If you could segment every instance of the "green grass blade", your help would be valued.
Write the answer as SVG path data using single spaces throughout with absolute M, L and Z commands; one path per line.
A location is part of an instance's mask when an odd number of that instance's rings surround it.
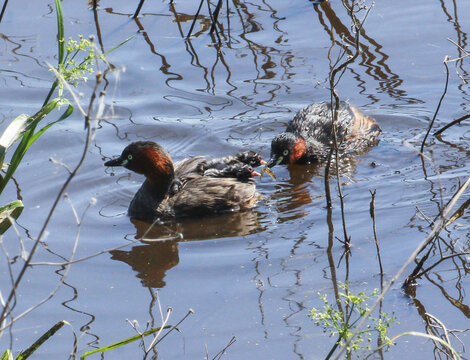
M 84 353 L 80 358 L 80 360 L 83 360 L 90 355 L 96 353 L 100 353 L 111 350 L 129 343 L 134 341 L 139 340 L 143 337 L 141 336 L 147 336 L 156 332 L 160 330 L 161 328 L 155 328 L 145 332 L 141 335 L 137 335 L 110 345 L 103 347 Z M 174 327 L 172 325 L 168 325 L 164 327 L 163 328 L 164 329 L 168 329 Z
M 23 204 L 20 200 L 16 200 L 4 206 L 0 207 L 0 235 L 4 234 L 7 229 L 12 225 L 10 219 L 11 218 L 18 219 L 24 208 Z
M 4 158 L 5 158 L 6 150 L 23 135 L 26 130 L 27 122 L 29 115 L 23 114 L 13 120 L 8 126 L 3 133 L 0 138 L 0 167 L 3 166 Z
M 56 98 L 44 106 L 34 115 L 30 116 L 23 114 L 14 119 L 9 125 L 0 138 L 0 145 L 7 149 L 27 132 L 31 129 L 34 129 L 41 120 L 48 114 L 53 110 L 63 104 L 67 104 L 71 106 L 70 102 L 66 99 Z M 67 117 L 70 115 L 70 109 L 67 109 L 66 113 L 68 114 L 64 117 Z M 65 113 L 59 120 L 63 120 Z M 73 106 L 72 109 L 73 112 Z
M 27 125 L 22 138 L 13 155 L 9 166 L 4 178 L 0 180 L 0 193 L 2 192 L 21 162 L 26 152 L 33 142 L 51 126 L 56 123 L 68 117 L 73 111 L 73 107 L 68 100 L 61 98 L 56 98 L 51 101 L 34 115 L 28 118 Z M 35 129 L 39 122 L 45 118 L 52 110 L 61 106 L 63 104 L 67 104 L 68 106 L 66 110 L 59 118 L 59 119 L 51 123 L 40 130 L 36 133 L 34 133 Z
M 45 333 L 33 344 L 26 350 L 20 353 L 15 359 L 16 360 L 24 360 L 26 359 L 36 351 L 39 347 L 59 330 L 66 322 L 63 320 L 57 323 L 52 327 Z
M 11 350 L 6 350 L 2 355 L 0 358 L 0 360 L 13 360 L 13 358 Z
M 9 148 L 13 143 L 19 139 L 26 129 L 28 120 L 30 116 L 26 114 L 21 114 L 11 122 L 0 137 L 0 145 L 4 146 L 5 148 Z
M 24 155 L 26 151 L 26 145 L 27 141 L 25 137 L 23 137 L 20 142 L 20 143 L 17 147 L 12 157 L 11 161 L 9 165 L 6 173 L 4 177 L 0 179 L 0 194 L 2 193 L 8 182 L 13 175 L 20 162 Z
M 54 82 L 55 83 L 53 83 L 49 92 L 47 96 L 46 97 L 45 101 L 44 101 L 42 106 L 45 106 L 49 101 L 58 85 L 59 85 L 59 82 L 56 78 Z
M 4 146 L 0 145 L 0 169 L 3 170 L 4 161 L 6 152 L 7 149 Z
M 59 65 L 63 64 L 64 55 L 65 51 L 65 39 L 64 35 L 65 33 L 64 26 L 64 22 L 61 4 L 60 0 L 55 0 L 56 10 L 57 15 L 58 33 L 58 61 Z
M 53 125 L 65 119 L 70 116 L 73 112 L 74 111 L 74 107 L 72 106 L 68 100 L 64 102 L 68 103 L 68 105 L 66 111 L 56 120 L 50 123 L 42 128 L 38 131 L 29 139 L 28 143 L 28 147 L 41 135 L 49 128 Z
M 111 49 L 103 53 L 102 56 L 104 56 L 110 53 L 123 45 L 135 37 L 137 35 L 134 35 L 130 37 L 122 42 Z

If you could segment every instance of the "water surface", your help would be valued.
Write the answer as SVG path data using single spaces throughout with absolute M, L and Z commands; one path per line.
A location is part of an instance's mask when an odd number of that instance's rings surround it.
M 66 319 L 77 333 L 85 332 L 79 343 L 79 352 L 135 335 L 125 319 L 137 320 L 142 328 L 161 325 L 155 294 L 157 290 L 163 308 L 173 307 L 170 323 L 175 324 L 191 307 L 196 313 L 180 325 L 181 334 L 171 333 L 158 348 L 160 359 L 204 358 L 206 344 L 212 359 L 235 335 L 237 340 L 223 357 L 229 359 L 323 359 L 335 342 L 307 317 L 310 308 L 323 306 L 316 293 L 321 292 L 333 302 L 335 282 L 349 280 L 352 292 L 380 289 L 380 274 L 369 207 L 372 191 L 376 190 L 375 205 L 376 227 L 385 279 L 389 281 L 431 229 L 427 220 L 435 218 L 469 173 L 469 121 L 451 128 L 440 138 L 429 137 L 429 160 L 422 161 L 416 153 L 445 86 L 444 56 L 458 57 L 463 54 L 447 37 L 468 50 L 469 3 L 465 1 L 443 2 L 377 2 L 369 14 L 360 37 L 362 53 L 343 76 L 337 88 L 339 95 L 377 119 L 384 133 L 378 146 L 352 160 L 342 178 L 347 229 L 352 245 L 352 255 L 343 258 L 343 231 L 336 187 L 333 181 L 334 207 L 330 217 L 326 208 L 323 166 L 276 166 L 277 182 L 265 175 L 257 185 L 266 198 L 253 210 L 201 219 L 188 219 L 152 229 L 142 241 L 132 242 L 147 230 L 146 224 L 128 219 L 126 209 L 143 178 L 124 169 L 109 169 L 101 164 L 135 140 L 155 140 L 165 147 L 176 161 L 193 155 L 226 155 L 249 147 L 268 158 L 270 141 L 303 106 L 330 98 L 327 86 L 329 67 L 340 50 L 354 39 L 345 9 L 334 1 L 315 6 L 308 1 L 279 1 L 231 2 L 222 8 L 218 38 L 209 36 L 210 20 L 204 6 L 190 41 L 185 39 L 197 6 L 189 2 L 145 2 L 139 19 L 130 19 L 138 2 L 100 1 L 96 12 L 81 2 L 63 2 L 67 36 L 95 35 L 98 47 L 106 51 L 131 36 L 137 36 L 107 57 L 121 72 L 106 76 L 105 119 L 101 120 L 84 165 L 67 190 L 77 212 L 81 215 L 92 198 L 97 199 L 81 223 L 77 258 L 128 245 L 72 265 L 66 282 L 52 299 L 20 321 L 12 328 L 13 349 L 19 352 L 57 321 Z M 2 129 L 20 113 L 32 114 L 40 108 L 53 79 L 46 63 L 56 64 L 56 22 L 53 2 L 46 3 L 11 0 L 0 26 L 1 116 Z M 78 162 L 84 143 L 83 117 L 76 111 L 72 118 L 51 128 L 28 152 L 12 183 L 2 197 L 2 204 L 16 199 L 18 192 L 26 205 L 17 228 L 27 247 L 31 246 L 68 171 L 47 160 L 51 157 L 71 167 Z M 394 314 L 399 322 L 391 327 L 391 336 L 406 331 L 426 332 L 423 318 L 425 311 L 441 319 L 449 329 L 467 329 L 470 315 L 465 290 L 468 285 L 466 256 L 445 260 L 419 281 L 414 298 L 401 291 L 401 278 L 384 300 L 382 310 Z M 63 199 L 49 226 L 48 235 L 34 262 L 60 262 L 69 257 L 78 228 L 70 204 Z M 434 127 L 438 128 L 469 111 L 468 63 L 468 58 L 451 64 L 448 90 Z M 39 265 L 31 267 L 19 290 L 16 315 L 46 296 L 59 280 L 62 267 Z M 433 358 L 433 343 L 423 338 L 401 338 L 386 358 L 407 358 L 411 350 L 417 359 Z M 469 214 L 465 214 L 441 234 L 443 241 L 461 252 L 468 248 Z M 60 337 L 41 347 L 36 358 L 63 358 L 72 350 L 71 328 L 62 328 Z M 138 358 L 142 352 L 135 343 L 106 354 L 104 358 Z M 11 257 L 19 252 L 18 237 L 11 229 L 3 238 Z M 77 87 L 86 106 L 94 85 L 92 81 Z M 1 294 L 8 292 L 9 276 L 4 260 L 2 267 Z M 2 349 L 10 345 L 9 336 L 1 338 Z M 457 207 L 469 199 L 468 192 L 459 200 Z M 461 333 L 462 342 L 469 344 L 468 334 Z M 431 264 L 442 256 L 435 250 Z M 458 341 L 451 339 L 457 350 L 462 351 Z

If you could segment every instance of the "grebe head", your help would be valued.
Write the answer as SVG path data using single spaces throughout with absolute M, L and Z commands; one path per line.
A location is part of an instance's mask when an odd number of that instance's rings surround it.
M 261 175 L 250 166 L 246 164 L 240 163 L 235 163 L 237 164 L 230 165 L 222 169 L 212 168 L 207 170 L 202 174 L 205 176 L 216 177 L 220 177 L 235 178 L 241 181 L 248 181 L 252 178 L 256 176 L 260 176 Z
M 262 158 L 259 154 L 251 150 L 243 152 L 237 154 L 236 156 L 237 160 L 252 167 L 257 167 L 261 165 L 266 165 L 267 163 Z
M 283 164 L 292 164 L 298 162 L 306 153 L 307 149 L 305 141 L 302 137 L 294 133 L 289 132 L 285 132 L 278 135 L 272 140 L 271 147 L 271 157 L 267 165 L 270 168 L 276 165 Z
M 171 183 L 174 177 L 174 173 L 173 164 L 170 156 L 164 148 L 155 142 L 147 141 L 139 141 L 130 144 L 124 149 L 119 157 L 109 161 L 104 164 L 106 166 L 122 166 L 137 173 L 145 175 L 147 179 L 150 183 L 163 185 L 164 184 Z

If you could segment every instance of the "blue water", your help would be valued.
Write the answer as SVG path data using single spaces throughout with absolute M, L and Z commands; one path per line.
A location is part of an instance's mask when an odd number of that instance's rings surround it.
M 384 132 L 380 144 L 355 160 L 341 179 L 344 193 L 347 229 L 353 248 L 347 262 L 343 255 L 343 230 L 335 182 L 331 183 L 334 197 L 332 247 L 328 250 L 329 232 L 322 167 L 275 167 L 277 182 L 264 175 L 257 187 L 266 197 L 254 210 L 204 219 L 192 219 L 156 229 L 140 242 L 134 238 L 146 230 L 143 224 L 134 225 L 125 214 L 128 204 L 143 178 L 124 169 L 108 169 L 101 165 L 134 140 L 151 139 L 166 147 L 175 161 L 193 155 L 225 155 L 250 147 L 268 158 L 270 141 L 299 109 L 312 102 L 329 99 L 328 72 L 342 48 L 341 36 L 351 40 L 350 22 L 342 5 L 328 1 L 317 7 L 306 1 L 230 2 L 230 30 L 224 1 L 220 20 L 221 42 L 208 34 L 210 23 L 205 4 L 190 41 L 184 39 L 198 4 L 189 2 L 146 2 L 137 21 L 130 18 L 138 2 L 100 1 L 96 14 L 83 2 L 63 2 L 66 36 L 95 35 L 98 47 L 107 51 L 131 36 L 135 37 L 106 57 L 119 70 L 106 75 L 105 109 L 83 166 L 66 192 L 80 217 L 93 197 L 96 201 L 78 226 L 69 202 L 62 199 L 33 262 L 63 262 L 59 255 L 70 259 L 78 228 L 80 232 L 75 259 L 105 252 L 72 265 L 65 283 L 53 298 L 17 322 L 11 331 L 15 353 L 28 346 L 57 321 L 64 319 L 71 323 L 40 348 L 35 358 L 65 358 L 73 346 L 72 330 L 80 336 L 79 354 L 98 346 L 103 346 L 136 334 L 126 320 L 138 320 L 140 330 L 161 324 L 159 307 L 152 292 L 157 293 L 163 309 L 174 308 L 169 323 L 176 324 L 190 308 L 195 312 L 157 346 L 160 359 L 195 359 L 214 356 L 235 336 L 237 340 L 222 358 L 231 359 L 323 359 L 335 342 L 306 316 L 311 307 L 322 307 L 318 291 L 334 302 L 333 282 L 349 280 L 353 293 L 381 287 L 372 223 L 369 213 L 370 191 L 376 189 L 375 210 L 377 231 L 385 280 L 390 280 L 430 230 L 426 217 L 433 219 L 470 172 L 468 161 L 469 121 L 448 130 L 440 140 L 430 136 L 430 160 L 422 162 L 416 151 L 445 86 L 444 56 L 458 57 L 462 54 L 449 38 L 468 50 L 469 2 L 431 3 L 424 1 L 409 3 L 377 2 L 367 17 L 361 39 L 363 53 L 344 74 L 336 89 L 341 97 L 377 119 Z M 57 64 L 55 3 L 16 1 L 10 1 L 0 27 L 1 130 L 20 113 L 33 114 L 40 108 L 53 79 L 46 63 Z M 48 130 L 30 149 L 15 176 L 18 188 L 12 182 L 2 196 L 2 204 L 16 199 L 18 190 L 26 206 L 17 229 L 28 250 L 36 237 L 68 171 L 48 159 L 52 158 L 73 168 L 83 150 L 85 135 L 83 118 L 77 110 L 72 117 Z M 419 281 L 414 299 L 404 295 L 400 288 L 404 275 L 394 286 L 383 302 L 383 310 L 395 314 L 399 324 L 392 324 L 390 335 L 408 331 L 426 332 L 422 315 L 426 311 L 441 319 L 449 329 L 466 329 L 469 315 L 464 288 L 469 286 L 464 255 L 461 260 L 446 260 Z M 468 67 L 468 58 L 450 65 L 449 87 L 436 121 L 437 128 L 469 111 Z M 19 290 L 15 316 L 47 296 L 59 281 L 59 266 L 36 265 L 28 270 Z M 420 337 L 400 338 L 386 358 L 406 358 L 411 350 L 418 360 L 433 357 L 433 343 Z M 460 252 L 467 248 L 469 217 L 466 213 L 440 235 Z M 104 358 L 139 358 L 143 352 L 136 343 L 108 352 Z M 11 228 L 2 239 L 11 259 L 20 252 L 19 238 Z M 76 87 L 82 106 L 87 107 L 94 84 L 92 75 L 87 83 Z M 1 262 L 1 293 L 5 299 L 10 288 L 7 261 Z M 8 332 L 0 340 L 1 350 L 11 346 Z M 429 265 L 440 259 L 440 251 L 434 251 Z M 15 272 L 19 271 L 20 259 L 12 265 Z M 467 191 L 456 206 L 469 199 Z M 468 344 L 467 333 L 458 335 Z M 442 242 L 443 255 L 450 253 Z M 171 240 L 181 234 L 183 241 Z M 462 348 L 452 339 L 458 352 Z

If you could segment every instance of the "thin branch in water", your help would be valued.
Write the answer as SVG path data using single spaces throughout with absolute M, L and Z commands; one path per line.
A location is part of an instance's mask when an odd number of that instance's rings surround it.
M 423 153 L 424 148 L 426 141 L 427 138 L 431 130 L 438 113 L 443 100 L 447 92 L 448 85 L 449 79 L 449 71 L 447 63 L 449 61 L 450 57 L 447 55 L 444 60 L 443 62 L 445 66 L 446 72 L 446 80 L 444 89 L 443 94 L 442 94 L 435 112 L 433 117 L 430 123 L 421 145 L 420 152 Z
M 12 287 L 14 286 L 14 278 L 11 263 L 11 259 L 6 248 L 5 247 L 3 240 L 3 236 L 0 236 L 0 245 L 7 261 L 8 271 L 9 271 L 10 279 Z M 0 304 L 3 306 L 5 306 L 5 301 L 2 295 L 1 288 L 0 291 Z M 1 327 L 3 325 L 1 324 L 0 324 Z M 15 301 L 16 303 L 16 298 Z
M 56 160 L 52 157 L 50 157 L 49 160 L 51 162 L 54 164 L 62 166 L 65 170 L 66 169 L 69 174 L 73 173 L 72 172 L 72 170 L 65 164 L 61 162 Z
M 381 260 L 380 249 L 377 236 L 376 228 L 375 207 L 375 200 L 376 190 L 372 191 L 370 190 L 371 197 L 370 206 L 370 215 L 372 219 L 373 225 L 373 230 L 374 238 L 376 246 L 379 265 L 380 270 L 381 282 L 381 289 L 383 289 L 383 269 Z
M 450 225 L 465 214 L 465 210 L 470 206 L 470 198 L 469 198 L 459 207 L 449 219 L 445 226 L 446 227 Z
M 77 232 L 72 250 L 72 253 L 70 258 L 69 265 L 65 265 L 65 270 L 61 277 L 56 286 L 47 296 L 37 303 L 31 307 L 27 309 L 22 313 L 13 319 L 6 325 L 2 323 L 2 325 L 0 328 L 0 333 L 17 321 L 49 300 L 55 295 L 63 283 L 64 283 L 69 271 L 70 271 L 71 265 L 77 249 L 81 230 L 81 222 L 77 215 L 76 218 L 78 227 Z M 82 219 L 90 207 L 94 203 L 91 201 L 83 212 Z M 75 209 L 73 209 L 73 210 L 76 215 Z
M 8 2 L 8 0 L 4 0 L 4 2 L 0 15 L 0 23 L 1 23 L 4 13 L 5 13 Z
M 470 176 L 456 194 L 453 199 L 444 210 L 441 218 L 438 223 L 436 223 L 429 235 L 421 242 L 407 260 L 389 282 L 370 308 L 363 316 L 361 320 L 358 324 L 355 331 L 348 340 L 344 343 L 335 359 L 339 360 L 341 356 L 346 350 L 347 348 L 359 333 L 372 313 L 383 299 L 393 285 L 404 272 L 409 265 L 413 262 L 424 247 L 443 227 L 447 221 L 447 217 L 455 205 L 457 201 L 463 194 L 470 184 Z
M 427 268 L 425 269 L 421 272 L 415 275 L 416 278 L 420 277 L 426 274 L 427 273 L 442 262 L 448 259 L 454 258 L 455 257 L 466 256 L 470 255 L 470 252 L 460 252 L 462 253 L 457 253 L 445 256 L 444 256 L 435 263 Z
M 329 171 L 332 160 L 333 152 L 335 155 L 335 161 L 337 185 L 340 201 L 344 238 L 346 249 L 348 250 L 350 246 L 350 237 L 348 236 L 345 217 L 344 198 L 341 185 L 339 163 L 339 147 L 337 135 L 337 122 L 338 112 L 340 105 L 340 100 L 335 88 L 339 80 L 336 81 L 337 74 L 340 73 L 340 79 L 349 64 L 353 63 L 360 54 L 360 33 L 363 26 L 372 7 L 368 8 L 362 21 L 359 21 L 354 14 L 355 1 L 351 7 L 343 0 L 343 4 L 348 11 L 348 13 L 352 20 L 356 32 L 355 37 L 355 53 L 347 58 L 344 62 L 339 65 L 338 64 L 346 52 L 346 48 L 338 57 L 338 60 L 331 70 L 329 78 L 332 121 L 332 148 L 329 154 L 325 170 L 325 189 L 327 205 L 330 209 L 332 205 L 331 198 L 331 193 L 329 185 Z
M 133 16 L 132 17 L 133 19 L 137 18 L 139 14 L 145 0 L 140 0 L 137 8 L 136 9 L 136 10 Z
M 464 55 L 454 59 L 449 60 L 448 62 L 455 62 L 463 60 L 465 58 L 470 56 L 470 53 L 450 38 L 447 38 L 447 40 L 451 42 L 453 44 L 461 51 L 466 54 Z M 462 79 L 466 85 L 467 81 L 464 79 Z M 458 76 L 461 77 L 459 73 L 457 71 Z
M 463 58 L 467 56 L 470 56 L 470 53 L 453 40 L 449 38 L 447 38 L 448 41 L 452 43 L 457 47 L 463 52 L 467 55 L 464 55 L 464 56 L 457 59 L 452 60 L 454 61 L 461 60 Z
M 211 28 L 209 32 L 211 34 L 216 30 L 216 26 L 218 19 L 219 14 L 222 4 L 222 0 L 219 0 L 214 11 L 212 15 L 213 22 L 211 26 Z
M 424 264 L 430 256 L 433 249 L 433 246 L 431 246 L 426 253 L 419 261 L 416 265 L 411 274 L 407 276 L 402 285 L 402 287 L 408 295 L 410 286 L 412 286 L 416 285 L 416 279 L 418 274 L 421 270 L 423 268 Z M 430 242 L 423 247 L 421 251 L 425 249 L 427 245 L 437 238 L 435 237 L 434 237 L 430 239 Z
M 441 134 L 446 130 L 452 126 L 458 124 L 460 124 L 460 122 L 469 118 L 470 118 L 470 114 L 466 114 L 456 119 L 448 124 L 444 126 L 433 134 L 435 136 L 437 136 Z
M 197 17 L 198 17 L 202 7 L 204 0 L 201 0 L 197 11 L 195 15 L 194 16 L 191 26 L 186 37 L 186 38 L 190 38 L 191 35 L 196 21 L 197 21 Z
M 236 338 L 237 337 L 233 336 L 225 347 L 218 353 L 214 356 L 212 360 L 219 360 L 224 354 L 229 347 L 236 342 Z
M 137 320 L 130 321 L 129 319 L 126 319 L 126 322 L 135 330 L 137 334 L 142 336 L 142 341 L 145 341 L 144 338 L 143 334 L 138 328 L 139 325 Z
M 20 233 L 16 224 L 17 224 L 15 219 L 9 216 L 8 217 L 10 223 L 16 234 L 20 244 L 20 250 L 22 260 L 27 258 L 27 251 Z
M 212 24 L 214 24 L 217 22 L 214 20 L 214 16 L 212 10 L 211 12 L 211 7 L 210 0 L 207 0 L 208 11 L 209 13 Z M 219 44 L 221 43 L 221 39 L 218 31 L 216 26 L 215 25 L 214 30 L 215 34 L 217 38 Z M 213 33 L 211 31 L 210 35 L 212 36 L 213 39 Z M 215 11 L 214 12 L 215 14 Z
M 190 309 L 189 309 L 187 313 L 178 323 L 173 326 L 172 327 L 166 334 L 162 336 L 162 338 L 157 341 L 154 345 L 155 346 L 160 342 L 170 333 L 180 325 L 189 315 L 194 314 L 194 310 Z
M 460 51 L 466 54 L 455 59 L 449 60 L 449 62 L 460 62 L 465 58 L 469 57 L 470 55 L 470 53 L 450 38 L 447 38 L 447 40 L 456 46 L 459 50 Z M 457 66 L 455 70 L 457 75 L 460 79 L 461 79 L 463 84 L 468 84 L 468 83 L 467 79 L 462 76 L 458 70 Z
M 79 225 L 81 224 L 80 219 L 74 206 L 67 192 L 66 194 L 65 192 L 64 197 L 68 202 L 71 208 L 75 218 L 77 225 L 81 226 Z M 86 210 L 85 211 L 88 209 L 91 203 L 92 202 L 90 202 Z
M 445 207 L 444 204 L 444 197 L 442 192 L 443 186 L 441 180 L 439 168 L 433 158 L 422 152 L 407 141 L 405 139 L 402 144 L 416 152 L 421 158 L 423 170 L 426 180 L 427 178 L 427 174 L 425 166 L 424 160 L 428 160 L 433 166 L 435 172 L 435 176 L 437 177 L 439 184 L 440 202 L 440 206 L 439 211 Z M 435 217 L 438 218 L 440 214 Z M 432 150 L 430 152 L 432 155 Z
M 451 344 L 448 331 L 446 327 L 443 322 L 442 322 L 436 317 L 428 313 L 425 313 L 425 317 L 427 325 L 427 333 L 434 336 L 438 337 L 439 333 L 430 330 L 441 329 L 443 333 L 442 337 L 443 337 L 447 344 Z M 445 356 L 454 360 L 458 360 L 456 359 L 460 358 L 447 347 L 441 344 L 433 339 L 431 339 L 434 343 L 436 349 L 442 352 Z
M 173 310 L 170 306 L 167 310 L 167 314 L 166 317 L 162 323 L 160 329 L 154 337 L 151 343 L 145 351 L 146 355 L 150 352 L 155 345 L 156 345 L 158 338 L 163 330 L 166 326 L 168 322 L 170 316 Z
M 415 267 L 409 276 L 405 280 L 402 287 L 406 289 L 415 279 L 422 275 L 426 274 L 426 271 L 421 271 L 423 267 L 425 262 L 429 257 L 434 246 L 431 246 Z M 464 204 L 460 206 L 458 210 L 456 211 L 449 217 L 446 216 L 447 220 L 442 226 L 442 228 L 445 228 L 458 218 L 463 215 L 462 213 L 470 203 L 470 200 L 467 200 Z M 460 186 L 458 191 L 451 198 L 446 205 L 446 209 L 450 203 L 455 203 L 457 195 L 462 193 L 460 192 L 464 186 Z M 429 243 L 424 245 L 422 249 L 423 250 L 431 243 L 435 242 L 440 237 L 438 231 L 434 237 L 429 239 Z M 426 216 L 425 218 L 430 224 L 434 224 L 440 215 L 442 219 L 443 214 L 439 214 L 434 220 L 428 220 Z

